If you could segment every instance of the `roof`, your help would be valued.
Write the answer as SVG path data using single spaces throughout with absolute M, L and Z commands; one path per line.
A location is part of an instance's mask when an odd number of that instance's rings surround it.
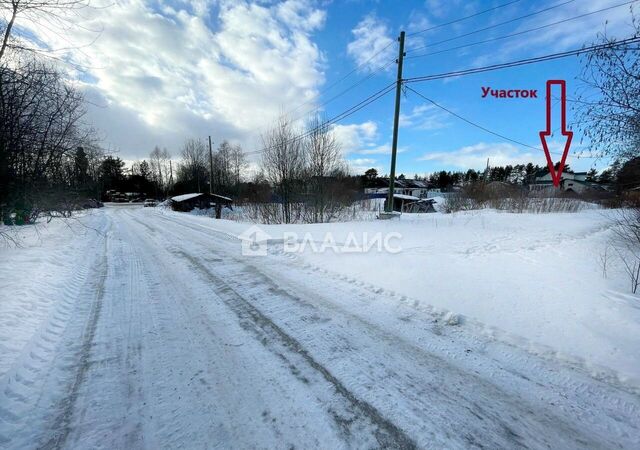
M 419 198 L 414 196 L 402 194 L 395 194 L 394 192 L 394 198 L 397 198 L 405 200 L 412 200 L 417 201 L 421 199 Z
M 188 193 L 190 194 L 185 194 L 172 197 L 171 200 L 176 202 L 180 202 L 188 200 L 199 196 L 203 194 L 201 193 Z
M 184 194 L 172 197 L 171 200 L 179 203 L 180 202 L 186 201 L 200 196 L 209 196 L 214 197 L 231 202 L 232 200 L 231 198 L 223 196 L 217 194 L 199 193 L 191 193 L 187 194 Z

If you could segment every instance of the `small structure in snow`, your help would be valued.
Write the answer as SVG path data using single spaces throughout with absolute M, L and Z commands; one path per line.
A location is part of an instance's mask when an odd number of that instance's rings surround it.
M 436 212 L 434 205 L 437 202 L 433 199 L 419 198 L 414 196 L 403 194 L 394 194 L 393 211 L 408 213 L 425 213 Z M 388 200 L 385 200 L 385 211 L 386 209 L 386 205 Z
M 171 197 L 171 206 L 174 211 L 187 212 L 196 208 L 203 209 L 215 208 L 216 214 L 216 218 L 220 218 L 222 208 L 225 207 L 232 209 L 232 200 L 231 198 L 215 194 L 203 193 L 191 193 Z

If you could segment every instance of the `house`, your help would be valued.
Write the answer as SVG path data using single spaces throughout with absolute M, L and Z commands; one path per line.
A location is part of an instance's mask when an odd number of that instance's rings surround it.
M 554 186 L 551 175 L 547 167 L 535 173 L 532 180 L 529 184 L 529 192 L 550 194 L 563 193 L 570 193 L 581 194 L 604 191 L 604 188 L 598 184 L 587 180 L 587 172 L 564 172 L 561 177 L 560 185 L 557 191 Z
M 394 184 L 394 193 L 421 198 L 427 198 L 430 191 L 432 191 L 432 187 L 426 180 L 408 179 L 400 179 L 396 178 Z M 365 188 L 364 193 L 367 194 L 388 194 L 389 188 L 389 178 L 377 178 L 369 187 Z
M 171 208 L 176 211 L 187 212 L 197 208 L 200 209 L 204 209 L 215 208 L 216 212 L 216 218 L 220 218 L 222 208 L 225 207 L 232 209 L 232 199 L 230 198 L 215 194 L 203 193 L 191 193 L 171 197 Z

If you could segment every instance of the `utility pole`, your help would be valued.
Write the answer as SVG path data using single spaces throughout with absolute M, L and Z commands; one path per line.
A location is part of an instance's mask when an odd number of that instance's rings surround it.
M 484 183 L 487 183 L 488 178 L 490 170 L 490 160 L 491 159 L 487 158 L 487 162 L 485 170 L 483 179 Z
M 208 137 L 209 147 L 209 152 L 210 172 L 209 193 L 213 195 L 213 164 L 212 147 L 212 143 L 211 136 Z
M 405 54 L 404 50 L 405 32 L 401 31 L 399 38 L 399 55 L 397 61 L 398 67 L 397 72 L 396 93 L 392 145 L 391 164 L 389 182 L 389 192 L 385 212 L 389 213 L 393 213 L 395 176 L 399 122 L 402 82 L 403 61 Z

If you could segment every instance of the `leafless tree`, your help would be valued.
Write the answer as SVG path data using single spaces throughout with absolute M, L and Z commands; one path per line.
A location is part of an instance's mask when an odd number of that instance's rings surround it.
M 45 187 L 54 184 L 60 187 L 69 186 L 68 161 L 79 147 L 90 147 L 93 141 L 90 129 L 82 122 L 85 112 L 83 96 L 63 79 L 59 72 L 51 66 L 33 59 L 20 59 L 20 65 L 16 67 L 0 66 L 0 185 L 0 202 L 20 203 L 25 207 L 34 202 L 37 195 Z
M 208 180 L 208 153 L 204 144 L 201 140 L 195 139 L 188 139 L 184 144 L 181 151 L 182 161 L 178 170 L 178 180 L 189 187 L 196 188 L 199 193 Z
M 341 180 L 347 174 L 346 165 L 341 155 L 340 146 L 332 129 L 320 116 L 314 116 L 308 121 L 306 137 L 304 141 L 304 149 L 306 156 L 305 182 L 309 196 L 307 203 L 308 211 L 311 215 L 310 222 L 323 222 L 331 220 L 346 204 L 342 187 Z
M 66 41 L 66 32 L 72 27 L 79 25 L 75 22 L 80 22 L 79 12 L 91 6 L 91 0 L 0 0 L 0 18 L 2 22 L 0 30 L 2 41 L 0 45 L 0 63 L 5 58 L 8 49 L 26 50 L 46 54 L 51 52 L 35 46 L 17 38 L 14 33 L 16 25 L 40 27 L 56 34 Z
M 604 156 L 610 156 L 625 160 L 637 155 L 640 142 L 640 54 L 637 49 L 637 44 L 633 43 L 625 46 L 605 47 L 593 52 L 584 53 L 583 60 L 582 83 L 578 97 L 574 102 L 577 117 L 576 121 L 583 133 L 584 139 L 590 142 L 592 150 Z M 640 22 L 631 9 L 632 37 L 640 37 Z M 600 39 L 601 44 L 615 44 L 617 40 L 604 35 Z
M 213 169 L 214 171 L 213 175 L 214 191 L 222 193 L 228 193 L 231 185 L 231 160 L 233 147 L 227 140 L 222 141 L 214 155 Z
M 622 262 L 630 281 L 631 292 L 635 294 L 640 286 L 640 208 L 628 208 L 618 210 L 613 230 L 617 238 L 617 243 L 616 251 Z
M 305 159 L 303 142 L 299 137 L 294 124 L 287 118 L 283 116 L 278 121 L 274 127 L 262 136 L 264 150 L 262 154 L 262 165 L 267 179 L 274 187 L 280 198 L 282 209 L 282 222 L 287 223 L 292 223 L 292 206 L 295 200 L 296 192 L 296 187 L 299 187 L 305 168 Z
M 158 188 L 165 194 L 169 188 L 169 175 L 170 166 L 169 162 L 171 157 L 167 149 L 160 149 L 157 145 L 149 156 L 150 166 L 153 179 Z
M 240 145 L 234 145 L 231 151 L 230 160 L 230 165 L 232 180 L 235 185 L 236 189 L 239 187 L 242 180 L 242 174 L 246 169 L 248 165 L 244 151 Z

